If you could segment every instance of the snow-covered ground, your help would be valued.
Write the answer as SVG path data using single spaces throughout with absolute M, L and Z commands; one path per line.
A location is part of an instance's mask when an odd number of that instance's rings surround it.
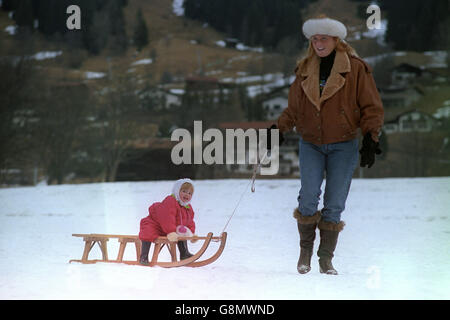
M 42 51 L 44 52 L 39 52 L 29 57 L 32 59 L 39 60 L 41 60 L 52 59 L 57 57 L 58 56 L 62 55 L 63 52 L 61 51 Z
M 248 96 L 253 97 L 265 93 L 269 93 L 275 89 L 293 83 L 295 79 L 295 76 L 290 76 L 286 77 L 281 73 L 269 73 L 262 75 L 255 75 L 249 76 L 247 75 L 239 77 L 233 78 L 232 77 L 222 78 L 221 81 L 227 83 L 245 84 L 246 86 Z M 254 84 L 260 82 L 264 84 Z M 249 84 L 253 83 L 253 85 Z
M 271 299 L 450 299 L 450 178 L 415 178 L 411 179 L 354 179 L 343 218 L 347 225 L 341 234 L 333 262 L 339 273 L 338 277 L 319 274 L 317 259 L 314 255 L 310 274 L 301 275 L 296 272 L 299 238 L 296 223 L 292 215 L 300 185 L 300 180 L 257 180 L 255 194 L 248 190 L 248 180 L 212 180 L 196 181 L 196 189 L 192 203 L 196 212 L 197 234 L 205 234 L 210 231 L 219 235 L 243 192 L 244 197 L 226 230 L 230 237 L 220 260 L 202 268 L 177 268 L 169 269 L 101 263 L 90 265 L 67 262 L 71 259 L 80 259 L 83 249 L 83 240 L 71 236 L 72 233 L 102 233 L 137 234 L 140 219 L 147 215 L 147 208 L 152 202 L 161 200 L 170 192 L 173 181 L 46 186 L 0 189 L 0 299 Z M 110 257 L 115 257 L 119 244 L 113 239 L 108 244 Z M 124 254 L 126 259 L 134 259 L 134 249 L 131 245 Z M 205 255 L 211 255 L 215 251 L 217 244 L 213 242 Z M 100 252 L 96 246 L 91 253 L 92 258 L 100 258 Z M 202 243 L 189 244 L 191 251 L 196 251 Z M 170 259 L 165 251 L 161 259 Z
M 93 79 L 100 79 L 105 77 L 106 75 L 105 73 L 99 72 L 86 71 L 85 73 L 84 71 L 85 78 L 88 79 L 92 80 Z
M 136 61 L 131 64 L 132 66 L 141 65 L 147 65 L 152 63 L 153 61 L 154 60 L 147 58 L 149 59 L 143 59 Z

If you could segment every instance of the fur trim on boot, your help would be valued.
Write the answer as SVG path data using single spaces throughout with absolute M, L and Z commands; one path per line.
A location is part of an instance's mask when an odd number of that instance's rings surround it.
M 298 209 L 297 207 L 294 211 L 293 216 L 296 220 L 297 218 L 298 223 L 303 224 L 316 224 L 320 221 L 321 217 L 321 213 L 322 212 L 318 211 L 314 214 L 315 215 L 309 216 L 302 215 Z
M 336 223 L 320 220 L 319 225 L 318 223 L 318 228 L 321 230 L 337 231 L 339 232 L 343 230 L 346 222 L 342 221 L 336 224 Z

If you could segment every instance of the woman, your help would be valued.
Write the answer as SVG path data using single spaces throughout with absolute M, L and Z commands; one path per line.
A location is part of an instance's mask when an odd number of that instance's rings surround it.
M 305 58 L 299 61 L 296 70 L 296 78 L 290 89 L 287 107 L 280 116 L 277 123 L 281 134 L 291 130 L 295 127 L 300 134 L 299 151 L 301 186 L 298 198 L 299 205 L 294 212 L 294 216 L 297 220 L 300 237 L 300 255 L 297 267 L 299 273 L 303 274 L 309 272 L 317 225 L 320 231 L 320 243 L 318 251 L 320 273 L 337 274 L 331 262 L 334 255 L 339 232 L 343 230 L 344 224 L 341 218 L 358 158 L 358 144 L 357 131 L 359 127 L 364 137 L 361 152 L 361 166 L 372 167 L 376 154 L 382 153 L 378 146 L 378 140 L 383 122 L 383 107 L 369 66 L 357 56 L 353 48 L 344 41 L 347 33 L 345 26 L 339 21 L 322 16 L 306 21 L 303 26 L 303 33 L 309 40 L 309 47 Z M 318 207 L 324 173 L 326 173 L 326 183 L 324 195 L 324 208 L 318 212 Z

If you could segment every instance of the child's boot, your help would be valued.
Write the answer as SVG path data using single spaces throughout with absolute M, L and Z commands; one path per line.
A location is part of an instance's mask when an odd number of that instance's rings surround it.
M 183 260 L 192 257 L 193 255 L 188 251 L 187 242 L 186 240 L 182 241 L 178 241 L 177 244 L 180 254 L 180 260 Z
M 141 241 L 142 244 L 141 249 L 141 254 L 139 259 L 139 263 L 142 265 L 148 266 L 149 264 L 148 257 L 151 244 L 151 242 L 147 241 Z

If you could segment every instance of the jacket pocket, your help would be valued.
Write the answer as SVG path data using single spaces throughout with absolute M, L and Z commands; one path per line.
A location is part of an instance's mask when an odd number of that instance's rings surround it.
M 358 111 L 358 112 L 354 111 L 354 116 L 352 117 L 349 116 L 348 112 L 345 107 L 341 107 L 341 113 L 343 116 L 349 128 L 352 132 L 353 134 L 357 130 L 359 122 L 359 109 L 354 109 Z

